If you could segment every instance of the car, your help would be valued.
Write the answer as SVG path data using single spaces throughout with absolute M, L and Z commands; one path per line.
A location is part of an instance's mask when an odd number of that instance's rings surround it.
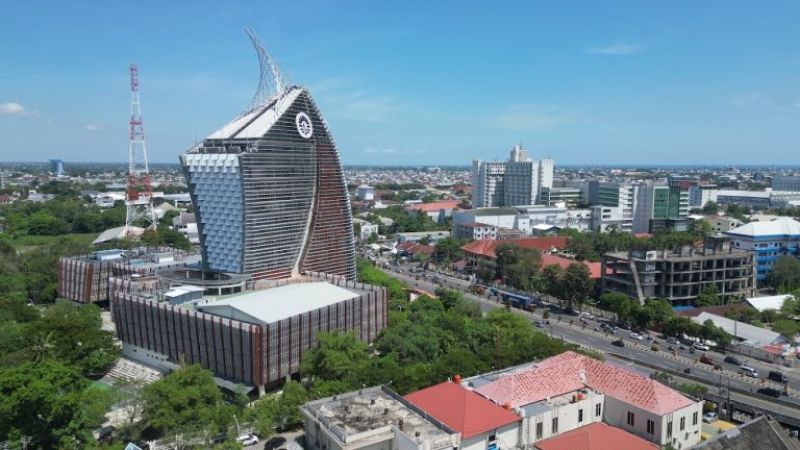
M 668 337 L 667 336 L 666 340 L 669 344 L 674 345 L 680 345 L 680 341 L 675 337 L 672 336 Z
M 724 362 L 727 363 L 739 366 L 743 365 L 742 364 L 742 363 L 738 358 L 731 356 L 727 356 L 724 358 Z
M 691 369 L 690 367 L 686 367 L 683 371 L 683 373 L 687 374 L 691 374 Z
M 787 376 L 783 373 L 779 371 L 770 371 L 767 378 L 770 380 L 775 381 L 779 383 L 788 383 L 789 380 Z
M 659 346 L 654 344 L 655 345 L 651 345 L 650 350 L 656 352 L 660 351 L 660 350 Z
M 772 388 L 762 388 L 757 390 L 757 393 L 767 396 L 775 398 L 779 398 L 782 394 L 782 392 L 776 389 Z
M 273 450 L 278 449 L 286 443 L 286 439 L 282 437 L 274 437 L 265 442 L 264 446 L 264 450 Z
M 715 361 L 708 355 L 706 354 L 702 354 L 699 360 L 702 363 L 711 365 L 715 365 Z
M 625 345 L 624 341 L 620 339 L 618 340 L 612 341 L 611 344 L 618 347 L 624 347 Z
M 236 440 L 239 443 L 244 446 L 248 446 L 257 444 L 259 442 L 257 437 L 251 434 L 243 434 L 239 436 L 238 436 Z
M 591 313 L 587 312 L 583 312 L 579 315 L 581 315 L 581 317 L 591 320 L 594 320 L 594 316 Z
M 703 415 L 703 421 L 707 423 L 711 423 L 717 421 L 718 419 L 718 414 L 715 412 L 708 412 Z
M 758 372 L 753 368 L 749 366 L 742 365 L 740 368 L 740 372 L 745 375 L 754 378 L 758 378 Z
M 695 342 L 692 347 L 697 350 L 704 351 L 709 351 L 710 349 L 711 348 L 707 345 L 699 342 Z
M 636 340 L 643 340 L 643 336 L 635 332 L 633 332 L 630 334 L 630 338 Z

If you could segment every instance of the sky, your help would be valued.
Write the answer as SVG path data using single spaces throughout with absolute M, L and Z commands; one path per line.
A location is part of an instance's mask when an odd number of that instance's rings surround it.
M 344 164 L 427 165 L 469 165 L 472 159 L 504 159 L 514 144 L 520 143 L 535 157 L 551 156 L 560 164 L 800 164 L 800 0 L 570 1 L 280 1 L 139 1 L 135 2 L 83 1 L 10 2 L 4 6 L 0 38 L 0 161 L 35 161 L 60 158 L 68 162 L 126 162 L 130 102 L 128 64 L 138 63 L 142 109 L 150 161 L 177 162 L 181 153 L 246 109 L 258 83 L 258 63 L 243 27 L 252 26 L 291 81 L 308 87 L 330 126 Z

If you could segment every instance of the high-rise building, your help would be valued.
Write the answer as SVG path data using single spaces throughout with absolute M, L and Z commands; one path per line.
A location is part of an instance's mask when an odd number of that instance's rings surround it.
M 529 156 L 528 152 L 519 145 L 515 145 L 511 151 L 509 160 L 505 162 L 487 162 L 479 160 L 473 161 L 472 178 L 474 207 L 489 207 L 530 205 L 542 203 L 541 198 L 543 188 L 551 188 L 553 184 L 553 159 L 532 160 Z
M 49 161 L 50 165 L 50 170 L 51 174 L 56 176 L 60 176 L 64 174 L 64 164 L 62 160 L 60 159 L 52 159 Z
M 605 211 L 596 207 L 593 211 L 598 211 L 597 215 L 601 214 L 605 216 L 610 214 L 614 216 L 611 223 L 607 222 L 603 225 L 608 226 L 613 225 L 617 230 L 628 232 L 632 231 L 634 226 L 634 213 L 637 203 L 637 195 L 638 191 L 637 186 L 621 183 L 594 181 L 588 182 L 588 199 L 591 206 L 598 207 L 606 207 L 615 208 Z M 592 227 L 600 231 L 605 231 L 598 227 Z M 612 219 L 610 215 L 604 219 Z
M 773 176 L 771 183 L 772 190 L 777 191 L 800 191 L 800 176 L 794 175 L 796 176 Z
M 653 233 L 666 230 L 683 231 L 688 230 L 689 189 L 691 182 L 685 179 L 672 176 L 666 184 L 650 181 L 640 183 L 637 187 L 633 225 L 633 231 L 637 233 Z
M 306 87 L 284 84 L 283 77 L 260 45 L 255 41 L 262 63 L 262 79 L 265 65 L 269 65 L 273 73 L 275 89 L 247 111 L 210 135 L 180 157 L 188 183 L 196 215 L 204 264 L 208 269 L 247 274 L 255 278 L 284 278 L 307 271 L 340 275 L 353 280 L 356 275 L 354 241 L 350 204 L 337 149 L 327 125 Z

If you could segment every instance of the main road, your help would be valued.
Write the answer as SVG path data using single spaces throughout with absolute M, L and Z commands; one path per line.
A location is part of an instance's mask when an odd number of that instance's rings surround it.
M 731 398 L 765 410 L 800 418 L 800 381 L 795 374 L 789 373 L 789 395 L 775 399 L 756 393 L 759 388 L 768 387 L 783 391 L 783 386 L 763 378 L 756 379 L 744 376 L 736 371 L 736 366 L 724 363 L 722 354 L 712 356 L 722 370 L 699 362 L 699 354 L 691 354 L 688 349 L 674 352 L 664 351 L 665 343 L 660 343 L 658 351 L 654 351 L 650 342 L 634 339 L 620 330 L 615 334 L 599 331 L 599 323 L 589 320 L 582 322 L 575 316 L 550 312 L 549 324 L 545 324 L 541 314 L 545 308 L 539 308 L 534 313 L 518 310 L 513 310 L 530 318 L 543 331 L 554 337 L 601 352 L 623 364 L 627 364 L 647 374 L 657 370 L 670 372 L 708 386 L 712 394 L 725 393 L 730 386 Z M 505 306 L 501 302 L 467 292 L 470 282 L 459 278 L 438 274 L 439 282 L 430 282 L 431 274 L 426 278 L 409 272 L 402 267 L 389 266 L 386 272 L 390 275 L 420 289 L 432 292 L 440 286 L 459 290 L 468 298 L 477 302 L 483 311 Z M 756 368 L 763 377 L 768 370 L 776 370 L 776 366 L 747 359 L 747 364 Z M 616 347 L 611 341 L 624 340 L 624 347 Z M 688 367 L 690 373 L 684 374 Z

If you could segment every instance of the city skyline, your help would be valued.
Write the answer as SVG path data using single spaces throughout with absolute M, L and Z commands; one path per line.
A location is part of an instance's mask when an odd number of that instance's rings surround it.
M 425 5 L 320 4 L 301 10 L 276 3 L 219 7 L 202 3 L 188 7 L 146 4 L 133 13 L 126 8 L 86 5 L 76 9 L 58 4 L 42 9 L 16 4 L 0 37 L 9 44 L 0 50 L 0 58 L 15 62 L 0 69 L 0 150 L 6 160 L 124 161 L 127 144 L 128 98 L 126 68 L 130 62 L 140 63 L 144 124 L 153 161 L 170 163 L 226 119 L 239 113 L 257 85 L 258 70 L 242 29 L 253 24 L 292 80 L 302 80 L 317 96 L 317 100 L 335 130 L 344 165 L 467 165 L 471 159 L 499 160 L 518 142 L 538 156 L 554 158 L 559 165 L 623 164 L 627 165 L 800 164 L 796 143 L 800 137 L 800 53 L 793 24 L 800 15 L 800 4 L 775 0 L 756 8 L 745 2 L 726 3 L 724 10 L 713 4 L 684 3 L 661 5 L 620 2 L 612 10 L 588 2 L 569 5 L 517 3 L 508 8 L 492 8 L 476 3 Z M 293 19 L 300 13 L 305 24 L 300 31 Z M 117 26 L 124 22 L 138 23 L 140 29 Z

